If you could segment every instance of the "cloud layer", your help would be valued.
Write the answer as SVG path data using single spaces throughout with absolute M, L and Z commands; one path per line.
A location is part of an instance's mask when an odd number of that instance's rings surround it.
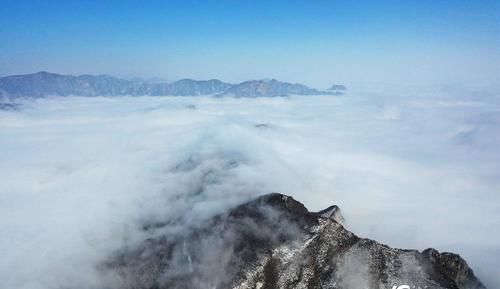
M 133 98 L 56 98 L 23 102 L 20 110 L 0 111 L 0 236 L 0 278 L 8 288 L 97 288 L 110 281 L 109 276 L 100 276 L 98 265 L 115 250 L 135 243 L 146 237 L 141 228 L 170 222 L 182 228 L 257 195 L 274 191 L 292 195 L 312 210 L 320 210 L 332 204 L 340 206 L 346 218 L 346 226 L 360 236 L 372 238 L 392 246 L 422 249 L 429 247 L 457 252 L 469 262 L 486 284 L 492 287 L 500 286 L 500 270 L 494 265 L 500 254 L 500 172 L 500 101 L 493 95 L 436 90 L 414 93 L 382 91 L 352 93 L 344 97 L 306 97 L 243 99 L 198 97 L 166 98 L 145 97 Z

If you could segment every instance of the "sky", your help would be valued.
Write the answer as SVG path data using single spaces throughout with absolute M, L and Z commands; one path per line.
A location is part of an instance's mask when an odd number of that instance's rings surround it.
M 125 77 L 160 77 L 171 81 L 187 77 L 198 79 L 219 78 L 226 81 L 235 82 L 250 79 L 273 78 L 301 82 L 322 88 L 334 82 L 351 83 L 425 83 L 498 82 L 500 73 L 500 5 L 497 1 L 225 1 L 21 1 L 2 0 L 0 12 L 0 75 L 21 74 L 44 70 L 57 73 L 78 74 L 108 74 Z

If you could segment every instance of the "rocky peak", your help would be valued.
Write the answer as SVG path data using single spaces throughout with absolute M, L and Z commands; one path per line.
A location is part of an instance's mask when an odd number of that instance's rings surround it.
M 438 272 L 440 272 L 449 279 L 454 281 L 458 288 L 480 288 L 484 287 L 478 279 L 474 277 L 474 273 L 465 260 L 456 254 L 447 252 L 439 253 L 436 249 L 432 248 L 428 248 L 421 253 L 432 266 L 439 268 Z
M 231 87 L 218 96 L 247 97 L 281 97 L 294 94 L 297 95 L 318 95 L 331 94 L 330 92 L 326 92 L 313 89 L 301 84 L 296 83 L 294 84 L 286 82 L 282 82 L 275 79 L 268 80 L 256 80 L 246 81 Z
M 483 289 L 484 287 L 461 257 L 451 253 L 440 253 L 433 249 L 423 251 L 394 249 L 372 240 L 360 238 L 347 230 L 337 221 L 340 211 L 336 205 L 316 213 L 309 212 L 304 205 L 289 196 L 274 193 L 265 195 L 238 206 L 195 227 L 181 231 L 170 231 L 164 227 L 164 233 L 143 242 L 140 246 L 121 251 L 106 265 L 107 270 L 116 273 L 122 281 L 120 288 L 150 289 L 175 288 L 237 288 L 241 289 L 284 288 L 326 288 L 347 289 L 364 288 L 383 289 L 406 284 L 411 288 L 442 289 Z
M 316 213 L 318 215 L 323 218 L 328 218 L 333 220 L 339 223 L 339 224 L 343 224 L 345 220 L 341 213 L 339 206 L 333 205 L 329 207 Z

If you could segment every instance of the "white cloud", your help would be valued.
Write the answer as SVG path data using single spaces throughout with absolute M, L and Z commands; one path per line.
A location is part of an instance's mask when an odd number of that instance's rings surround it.
M 218 99 L 205 97 L 165 98 L 58 98 L 25 102 L 21 111 L 0 112 L 0 216 L 0 280 L 9 288 L 56 288 L 70 284 L 84 288 L 98 287 L 107 279 L 99 275 L 96 265 L 115 249 L 143 238 L 140 227 L 183 216 L 183 222 L 195 222 L 251 197 L 273 191 L 286 193 L 305 203 L 309 209 L 320 210 L 333 203 L 340 206 L 346 218 L 348 228 L 359 235 L 376 239 L 392 246 L 423 249 L 429 247 L 454 251 L 466 258 L 485 281 L 498 286 L 500 272 L 494 265 L 500 254 L 499 235 L 500 219 L 500 157 L 497 148 L 500 143 L 499 102 L 494 99 L 451 99 L 447 96 L 431 95 L 406 97 L 390 96 L 374 97 L 368 94 L 353 94 L 343 97 L 306 97 L 247 99 Z

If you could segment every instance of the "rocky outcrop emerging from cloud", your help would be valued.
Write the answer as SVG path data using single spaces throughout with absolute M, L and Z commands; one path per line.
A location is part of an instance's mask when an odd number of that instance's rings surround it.
M 344 85 L 337 84 L 333 84 L 328 90 L 336 94 L 344 94 L 347 89 L 348 88 Z
M 319 91 L 300 84 L 295 84 L 273 80 L 262 80 L 248 81 L 238 84 L 226 83 L 216 79 L 208 80 L 200 80 L 185 79 L 173 82 L 152 82 L 137 80 L 127 80 L 105 75 L 82 75 L 78 76 L 57 74 L 46 72 L 39 72 L 33 74 L 8 76 L 0 78 L 0 97 L 6 98 L 60 96 L 128 96 L 189 96 L 210 95 L 244 97 L 265 97 L 286 96 L 291 94 L 306 95 L 335 94 L 331 92 Z
M 432 248 L 423 251 L 395 249 L 368 239 L 360 238 L 344 228 L 342 224 L 343 219 L 337 206 L 332 206 L 318 213 L 309 212 L 304 205 L 289 196 L 274 193 L 260 197 L 188 229 L 174 229 L 166 227 L 148 228 L 154 236 L 136 247 L 130 247 L 119 252 L 104 267 L 106 271 L 114 272 L 119 278 L 119 288 L 170 288 L 254 288 L 318 288 L 357 289 L 361 288 L 382 289 L 397 287 L 403 288 L 452 289 L 481 289 L 485 288 L 475 276 L 472 270 L 460 256 L 452 253 L 441 253 Z

